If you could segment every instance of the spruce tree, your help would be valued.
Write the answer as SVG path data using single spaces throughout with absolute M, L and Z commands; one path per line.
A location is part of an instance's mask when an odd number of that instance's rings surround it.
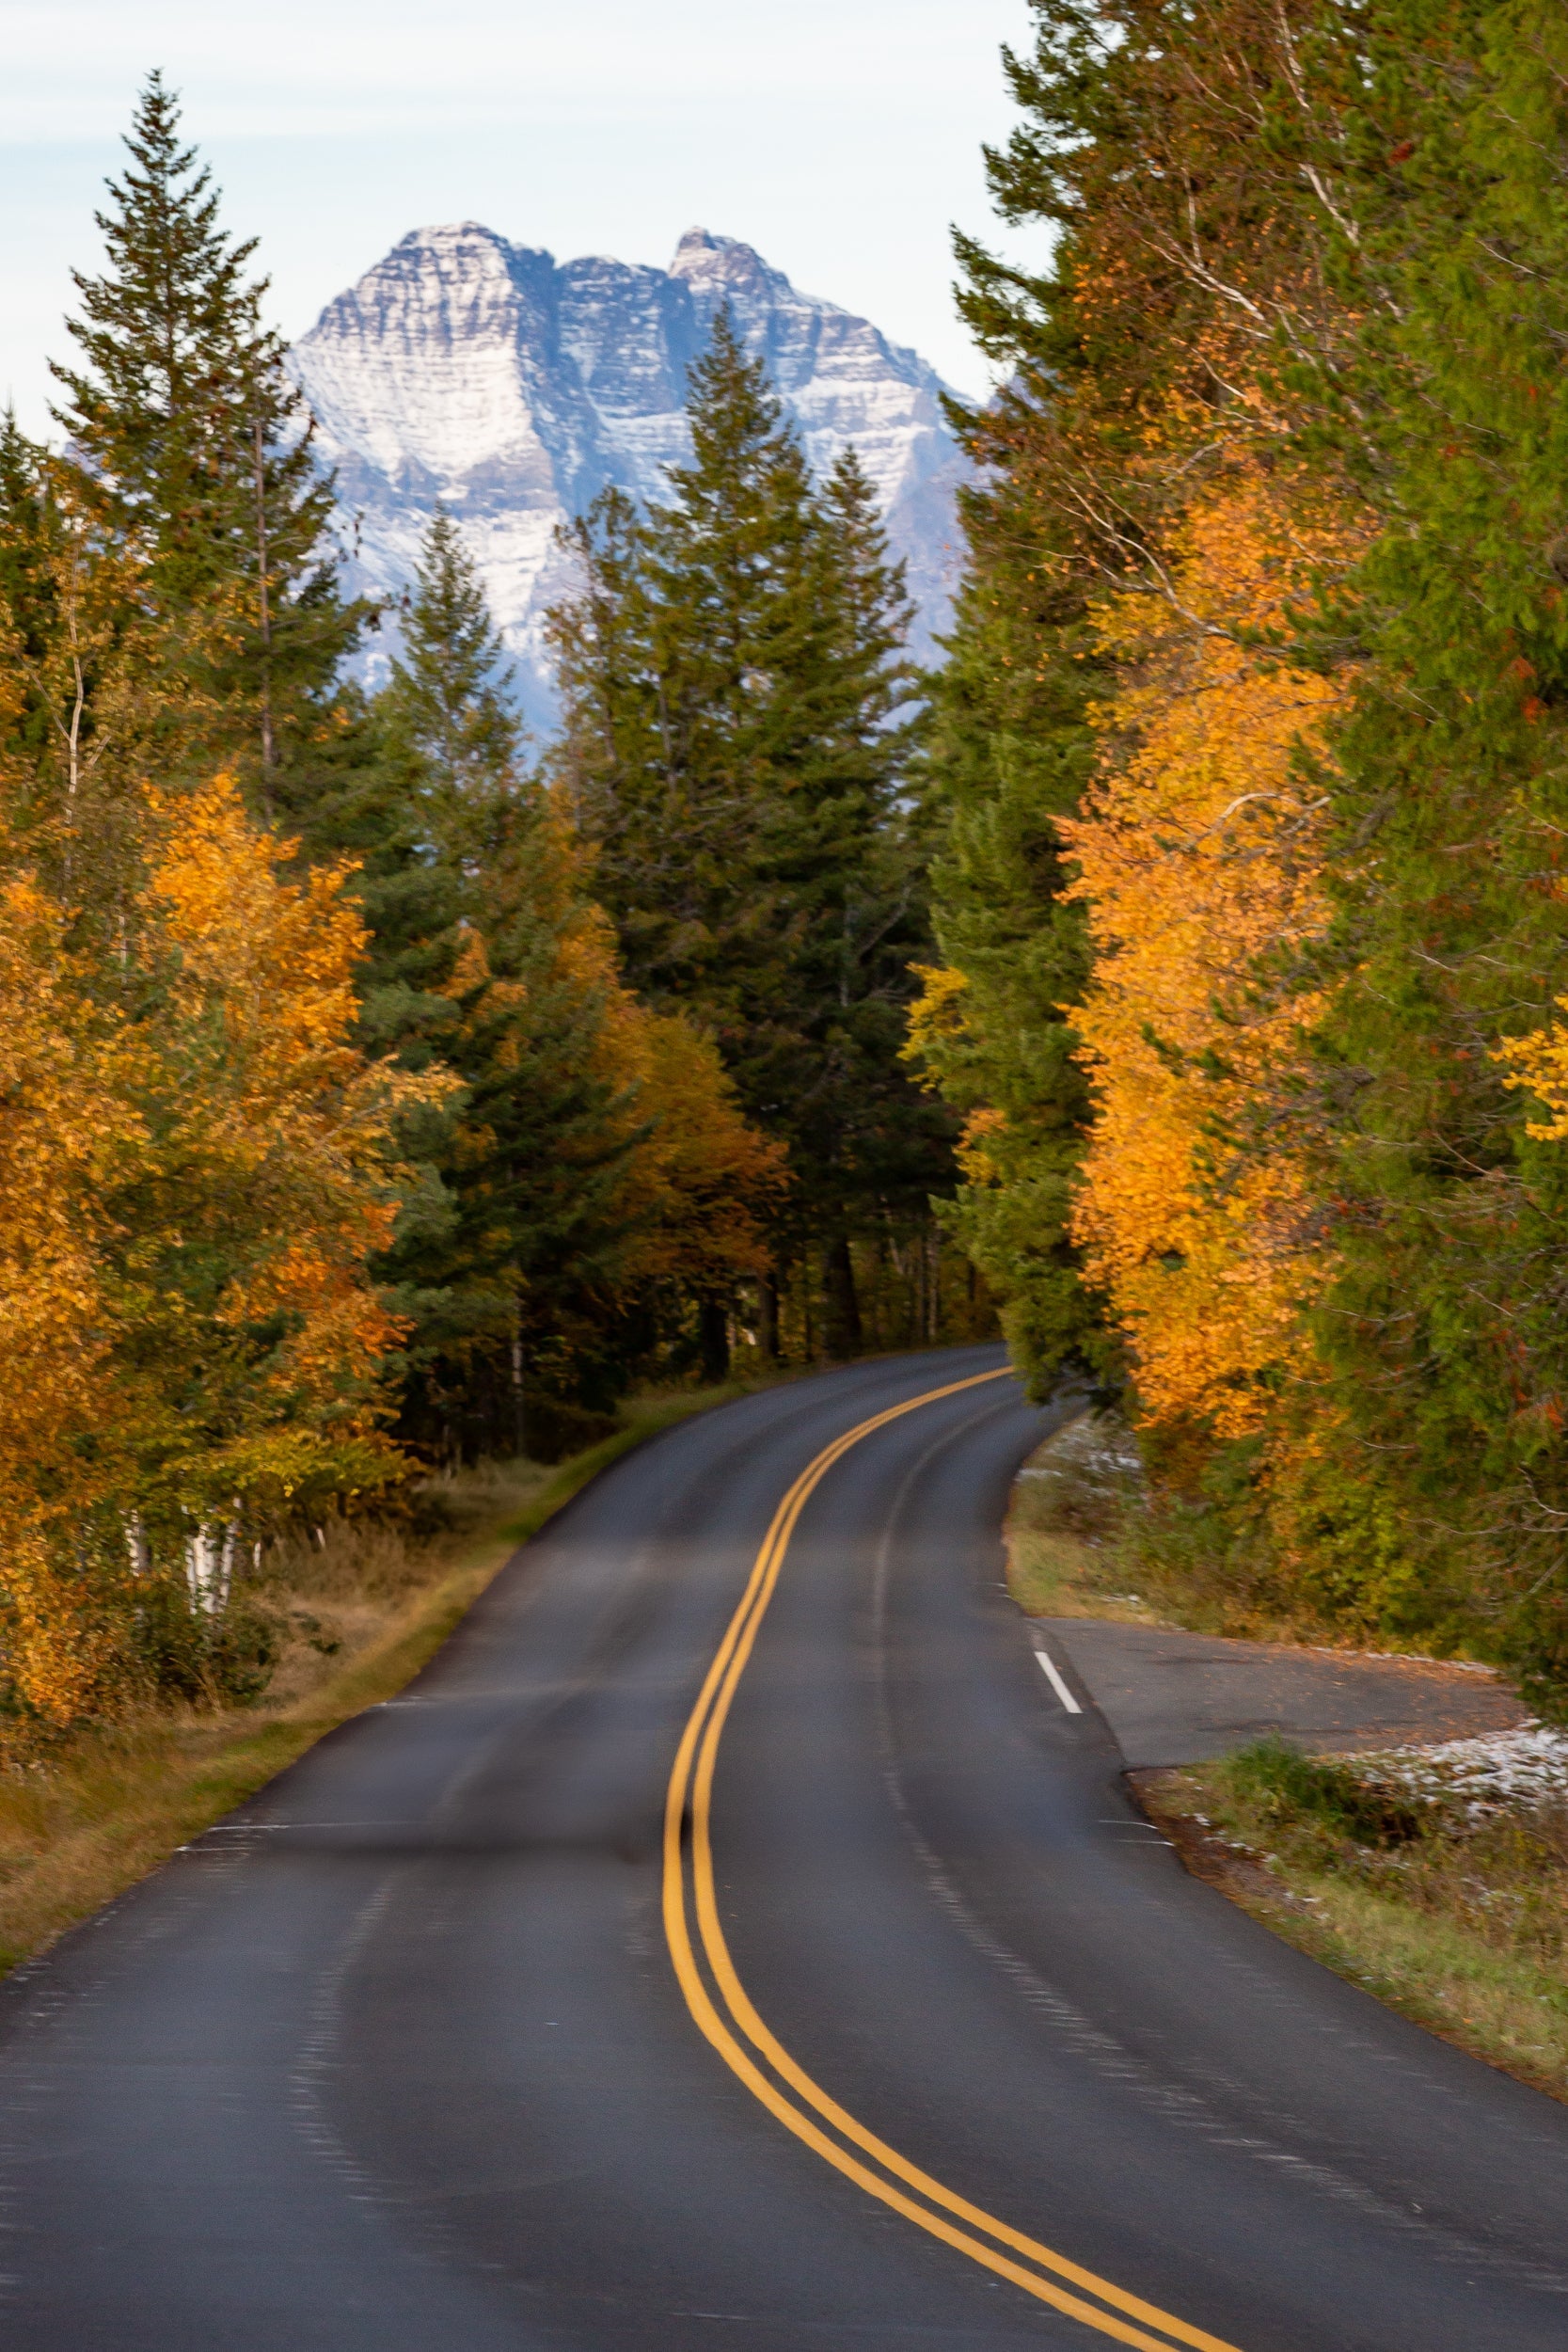
M 517 1443 L 524 1376 L 537 1424 L 541 1387 L 572 1404 L 579 1391 L 615 1392 L 610 1324 L 591 1295 L 619 1244 L 612 1201 L 626 1138 L 610 1131 L 617 1089 L 595 1068 L 602 1003 L 562 970 L 562 942 L 581 898 L 537 779 L 526 770 L 521 724 L 506 699 L 504 656 L 476 573 L 451 518 L 437 511 L 421 551 L 389 680 L 360 723 L 370 738 L 300 813 L 309 854 L 354 854 L 361 866 L 355 884 L 372 935 L 361 989 L 361 1038 L 413 1069 L 437 1058 L 461 1078 L 463 1092 L 442 1111 L 417 1119 L 408 1141 L 425 1174 L 381 1272 L 408 1324 L 402 1429 L 431 1450 L 511 1451 Z
M 5 664 L 10 675 L 10 691 L 2 719 L 6 750 L 34 774 L 50 743 L 49 716 L 38 678 L 39 667 L 46 661 L 57 627 L 57 604 L 51 566 L 51 518 L 46 452 L 23 434 L 8 405 L 0 423 L 0 627 Z
M 1085 653 L 1083 592 L 1047 568 L 1053 535 L 1004 475 L 964 496 L 973 568 L 958 599 L 942 665 L 932 682 L 932 712 L 919 785 L 932 839 L 933 925 L 945 975 L 962 975 L 959 991 L 917 1017 L 918 1057 L 957 1112 L 985 1119 L 984 1158 L 944 1213 L 958 1242 L 980 1269 L 997 1300 L 1015 1360 L 1037 1395 L 1049 1395 L 1066 1367 L 1108 1370 L 1112 1356 L 1095 1298 L 1085 1289 L 1068 1228 L 1091 1103 L 1069 1011 L 1087 979 L 1089 958 L 1084 908 L 1066 895 L 1070 877 L 1055 820 L 1075 813 L 1097 755 L 1085 710 L 1102 666 Z
M 1359 321 L 1355 345 L 1321 389 L 1328 447 L 1360 472 L 1385 526 L 1326 619 L 1359 656 L 1357 690 L 1333 739 L 1328 884 L 1337 917 L 1324 961 L 1333 999 L 1318 1041 L 1338 1274 L 1317 1323 L 1333 1438 L 1308 1496 L 1316 1578 L 1376 1621 L 1423 1635 L 1466 1622 L 1516 1664 L 1562 1683 L 1568 1665 L 1568 1452 L 1560 1436 L 1568 1375 L 1562 1244 L 1568 1190 L 1560 1144 L 1531 1134 L 1540 1107 L 1508 1085 L 1507 1041 L 1553 1024 L 1568 982 L 1560 848 L 1568 825 L 1567 400 L 1560 359 L 1568 331 L 1568 241 L 1560 161 L 1568 134 L 1568 40 L 1560 8 L 1530 0 L 1437 10 L 1419 0 L 1387 0 L 1369 13 L 1373 73 L 1344 77 L 1353 138 L 1339 149 L 1338 211 L 1355 229 L 1334 259 Z
M 416 569 L 416 584 L 404 616 L 403 654 L 393 658 L 380 712 L 388 737 L 416 777 L 416 790 L 458 804 L 483 797 L 518 763 L 521 725 L 506 699 L 507 665 L 501 642 L 489 614 L 483 588 L 450 516 L 437 504 Z
M 747 360 L 725 310 L 689 384 L 693 461 L 670 474 L 675 501 L 643 519 L 612 492 L 571 535 L 586 574 L 587 596 L 553 616 L 567 715 L 566 776 L 574 805 L 595 848 L 597 886 L 617 920 L 635 985 L 657 998 L 699 993 L 710 1004 L 734 999 L 750 931 L 761 955 L 767 932 L 738 878 L 752 865 L 759 813 L 783 776 L 793 776 L 812 750 L 813 724 L 798 688 L 822 648 L 822 617 L 813 610 L 811 485 L 798 442 L 782 422 L 761 363 Z
M 750 1117 L 790 1149 L 793 1186 L 773 1231 L 779 1266 L 813 1245 L 825 1256 L 832 1348 L 847 1355 L 861 1343 L 850 1239 L 924 1221 L 927 1195 L 946 1182 L 946 1118 L 913 1088 L 898 1058 L 911 964 L 926 943 L 917 847 L 901 799 L 910 754 L 912 678 L 901 657 L 909 605 L 861 468 L 849 459 L 818 492 L 759 360 L 749 358 L 723 311 L 690 380 L 691 464 L 671 470 L 672 501 L 639 516 L 620 497 L 604 500 L 574 535 L 583 593 L 552 617 L 566 722 L 558 762 L 562 791 L 594 853 L 594 885 L 616 923 L 629 979 L 652 1002 L 690 1011 L 716 1039 Z
M 1043 1395 L 1068 1366 L 1116 1376 L 1118 1350 L 1083 1280 L 1068 1227 L 1092 1104 L 1070 1014 L 1090 970 L 1085 927 L 1056 824 L 1074 814 L 1100 754 L 1086 715 L 1116 667 L 1098 651 L 1095 609 L 1128 587 L 1164 594 L 1163 537 L 1225 460 L 1227 431 L 1265 366 L 1282 410 L 1285 362 L 1337 348 L 1339 301 L 1327 288 L 1304 159 L 1299 51 L 1354 42 L 1354 11 L 1323 11 L 1314 0 L 1203 0 L 1174 13 L 1166 0 L 1031 0 L 1035 40 L 1003 60 L 1021 119 L 1006 144 L 986 153 L 989 186 L 1000 219 L 1050 231 L 1050 262 L 1036 272 L 1005 262 L 971 234 L 957 236 L 960 312 L 1003 381 L 991 402 L 952 417 L 976 469 L 960 501 L 971 562 L 939 674 L 922 791 L 933 833 L 933 918 L 947 973 L 918 1027 L 926 1063 L 957 1110 L 984 1121 L 951 1220 L 1000 1300 L 1019 1367 Z
M 285 345 L 261 321 L 267 281 L 248 276 L 256 241 L 233 242 L 219 222 L 219 196 L 194 149 L 181 144 L 179 101 L 155 72 L 140 95 L 127 143 L 131 161 L 97 218 L 108 253 L 102 276 L 73 275 L 82 310 L 67 324 L 80 354 L 74 365 L 53 364 L 61 397 L 54 412 L 106 527 L 137 555 L 150 606 L 184 632 L 184 662 L 202 671 L 214 711 L 187 756 L 239 764 L 269 813 L 279 770 L 308 754 L 323 697 L 367 610 L 342 603 L 329 534 L 334 493 L 314 461 L 310 422 L 286 370 Z

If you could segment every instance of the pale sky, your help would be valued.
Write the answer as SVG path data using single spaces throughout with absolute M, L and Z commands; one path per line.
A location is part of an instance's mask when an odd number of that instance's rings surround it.
M 208 0 L 0 0 L 0 384 L 29 431 L 45 430 L 46 356 L 64 356 L 70 264 L 93 268 L 99 250 L 91 217 L 141 79 L 156 65 L 183 95 L 185 130 L 213 164 L 231 231 L 260 234 L 275 324 L 292 338 L 411 227 L 475 217 L 517 243 L 663 265 L 691 224 L 746 239 L 805 290 L 865 314 L 896 341 L 913 345 L 965 391 L 983 391 L 988 373 L 953 313 L 948 228 L 955 221 L 1036 261 L 1042 246 L 1003 237 L 990 213 L 979 145 L 1005 140 L 1014 117 L 999 66 L 1001 44 L 1028 45 L 1027 0 L 273 0 L 260 12 Z

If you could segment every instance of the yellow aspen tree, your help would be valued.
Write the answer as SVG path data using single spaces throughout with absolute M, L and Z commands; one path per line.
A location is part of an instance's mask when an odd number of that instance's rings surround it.
M 1272 1376 L 1300 1354 L 1298 1310 L 1323 1277 L 1306 1171 L 1284 1129 L 1266 1139 L 1315 1001 L 1258 979 L 1261 961 L 1310 939 L 1323 919 L 1316 869 L 1317 800 L 1292 762 L 1295 746 L 1311 743 L 1336 694 L 1331 680 L 1292 667 L 1266 643 L 1314 568 L 1338 555 L 1342 535 L 1332 517 L 1307 518 L 1258 462 L 1233 460 L 1223 483 L 1197 501 L 1167 543 L 1164 593 L 1145 587 L 1100 605 L 1101 644 L 1121 663 L 1122 687 L 1093 716 L 1105 749 L 1083 816 L 1061 826 L 1086 902 L 1095 962 L 1085 1004 L 1073 1012 L 1096 1107 L 1072 1227 L 1092 1280 L 1103 1289 L 1127 1337 L 1141 1408 L 1155 1421 L 1199 1420 L 1222 1437 L 1245 1434 L 1264 1418 Z
M 45 1723 L 63 1724 L 90 1708 L 106 1708 L 123 1694 L 129 1671 L 119 1626 L 76 1541 L 84 1519 L 112 1493 L 122 1467 L 125 1414 L 113 1372 L 114 1320 L 103 1287 L 104 1257 L 113 1228 L 105 1203 L 138 1163 L 146 1140 L 139 1119 L 126 1098 L 121 1038 L 91 1003 L 56 905 L 31 880 L 17 874 L 0 888 L 0 1613 L 7 1676 L 23 1706 Z
M 343 894 L 349 867 L 288 872 L 293 848 L 250 823 L 232 778 L 222 776 L 192 794 L 147 796 L 150 840 L 141 931 L 153 1009 L 136 1029 L 135 1101 L 150 1139 L 150 1162 L 132 1193 L 116 1204 L 127 1241 L 119 1255 L 121 1374 L 142 1408 L 141 1463 L 148 1509 L 182 1512 L 191 1531 L 188 1565 L 207 1606 L 223 1599 L 216 1528 L 237 1514 L 277 1508 L 309 1489 L 365 1486 L 396 1471 L 397 1457 L 379 1431 L 387 1408 L 379 1375 L 400 1337 L 368 1269 L 390 1239 L 399 1203 L 396 1121 L 412 1103 L 438 1099 L 449 1082 L 369 1061 L 355 1043 L 355 976 L 367 938 L 359 913 Z
M 763 1219 L 787 1185 L 787 1153 L 782 1142 L 766 1136 L 747 1121 L 714 1043 L 679 1014 L 656 1014 L 626 993 L 606 1028 L 617 1075 L 627 1088 L 627 1115 L 641 1128 L 626 1168 L 618 1204 L 628 1232 L 626 1279 L 671 1282 L 689 1294 L 725 1294 L 741 1279 L 762 1279 L 770 1263 Z
M 537 984 L 543 992 L 562 988 L 596 1010 L 591 1063 L 610 1099 L 606 1130 L 622 1153 L 610 1216 L 621 1239 L 613 1254 L 613 1287 L 628 1291 L 646 1281 L 668 1281 L 698 1292 L 725 1290 L 738 1279 L 762 1276 L 769 1263 L 762 1219 L 787 1185 L 787 1152 L 748 1123 L 714 1042 L 679 1013 L 655 1013 L 624 984 L 613 930 L 602 911 L 585 897 L 567 895 L 578 880 L 573 844 L 562 838 L 553 916 L 555 949 Z M 492 983 L 492 1004 L 510 987 L 523 1019 L 528 991 L 522 983 Z M 483 950 L 476 938 L 464 962 L 463 986 L 472 988 Z

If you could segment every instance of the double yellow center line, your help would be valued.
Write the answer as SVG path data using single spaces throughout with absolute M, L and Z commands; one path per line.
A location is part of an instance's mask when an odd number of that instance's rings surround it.
M 804 1504 L 832 1467 L 862 1439 L 919 1407 L 1007 1375 L 998 1371 L 944 1385 L 868 1418 L 828 1445 L 795 1480 L 779 1505 L 687 1724 L 668 1785 L 663 1848 L 663 1916 L 668 1945 L 686 2003 L 699 2028 L 737 2078 L 781 2123 L 839 2172 L 928 2233 L 1040 2301 L 1140 2352 L 1170 2352 L 1173 2344 L 1196 2352 L 1236 2352 L 1219 2339 L 1180 2321 L 997 2219 L 942 2185 L 869 2131 L 825 2092 L 784 2050 L 757 2013 L 738 1978 L 719 1920 L 711 1840 L 712 1785 L 724 1725 Z M 684 1826 L 689 1803 L 691 1830 L 689 1883 Z

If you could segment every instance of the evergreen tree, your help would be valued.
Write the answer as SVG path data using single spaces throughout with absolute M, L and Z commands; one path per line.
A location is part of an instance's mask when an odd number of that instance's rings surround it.
M 279 769 L 309 755 L 324 696 L 367 611 L 341 601 L 329 535 L 334 493 L 314 461 L 310 422 L 286 370 L 284 344 L 261 320 L 267 281 L 247 277 L 255 240 L 234 244 L 219 223 L 219 196 L 193 149 L 181 145 L 178 100 L 154 72 L 137 102 L 124 176 L 109 183 L 110 209 L 96 215 L 108 253 L 103 276 L 74 275 L 82 314 L 67 324 L 80 354 L 76 365 L 54 365 L 62 396 L 55 412 L 105 527 L 137 555 L 150 606 L 183 631 L 185 662 L 203 673 L 212 709 L 185 758 L 239 764 L 269 813 Z
M 970 1125 L 953 1225 L 997 1294 L 1020 1366 L 1040 1394 L 1071 1364 L 1113 1375 L 1119 1352 L 1084 1282 L 1068 1227 L 1091 1104 L 1069 1013 L 1089 971 L 1085 922 L 1057 826 L 1073 816 L 1101 755 L 1087 715 L 1114 680 L 1092 622 L 1096 604 L 1129 588 L 1168 593 L 1164 548 L 1172 527 L 1222 468 L 1260 372 L 1307 354 L 1330 358 L 1341 336 L 1340 302 L 1324 282 L 1323 229 L 1309 197 L 1323 159 L 1303 129 L 1294 45 L 1329 40 L 1315 0 L 1201 0 L 1174 15 L 1165 0 L 1031 0 L 1036 38 L 1029 53 L 1003 55 L 1021 119 L 1006 147 L 987 151 L 988 182 L 1001 219 L 1053 231 L 1050 265 L 1035 273 L 1002 262 L 974 236 L 958 235 L 959 310 L 1005 383 L 984 410 L 954 415 L 977 473 L 961 501 L 972 562 L 934 696 L 923 794 L 935 834 L 933 917 L 944 961 L 915 1021 L 919 1057 Z
M 448 515 L 436 508 L 402 615 L 403 654 L 391 660 L 389 680 L 369 710 L 353 692 L 339 692 L 336 726 L 319 751 L 298 804 L 286 811 L 310 855 L 351 854 L 359 863 L 358 894 L 372 930 L 373 946 L 361 991 L 361 1028 L 368 1041 L 413 1065 L 444 1052 L 455 1011 L 447 990 L 473 908 L 480 859 L 523 799 L 520 724 L 505 700 L 506 663 L 477 576 Z
M 353 853 L 371 941 L 360 988 L 360 1037 L 413 1070 L 439 1061 L 461 1078 L 463 1092 L 440 1109 L 415 1117 L 408 1142 L 424 1173 L 381 1271 L 408 1321 L 403 1428 L 421 1445 L 464 1451 L 510 1450 L 518 1440 L 517 1390 L 524 1361 L 572 1388 L 588 1325 L 582 1292 L 614 1238 L 610 1205 L 625 1139 L 607 1131 L 616 1090 L 594 1066 L 603 1005 L 559 968 L 562 938 L 578 901 L 538 784 L 524 769 L 521 724 L 504 698 L 504 659 L 476 572 L 449 516 L 436 513 L 403 616 L 403 649 L 373 706 L 343 729 L 359 737 L 337 773 L 320 759 L 296 819 L 309 857 Z M 570 1367 L 562 1365 L 568 1326 L 575 1341 Z
M 41 659 L 50 632 L 52 601 L 49 581 L 45 452 L 22 433 L 8 405 L 0 423 L 0 599 L 11 636 L 8 652 L 11 661 Z
M 505 698 L 505 660 L 476 574 L 451 518 L 437 513 L 425 541 L 389 683 L 347 731 L 373 737 L 300 815 L 309 855 L 355 854 L 356 886 L 372 933 L 360 991 L 360 1038 L 415 1071 L 436 1061 L 460 1077 L 462 1093 L 411 1121 L 407 1147 L 423 1170 L 381 1270 L 408 1330 L 402 1429 L 427 1450 L 470 1453 L 562 1444 L 592 1430 L 600 1412 L 754 1254 L 750 1194 L 773 1181 L 766 1156 L 727 1104 L 699 1040 L 650 1025 L 621 986 L 606 922 L 585 896 L 579 855 L 525 759 L 521 724 Z
M 402 657 L 393 659 L 381 713 L 389 738 L 417 777 L 417 788 L 432 805 L 437 798 L 455 806 L 481 801 L 518 762 L 521 724 L 506 700 L 507 667 L 499 636 L 492 622 L 481 582 L 450 516 L 437 504 L 416 569 L 416 587 L 404 612 Z
M 812 1244 L 824 1251 L 832 1349 L 848 1354 L 861 1343 L 850 1238 L 924 1218 L 926 1197 L 945 1182 L 945 1119 L 912 1088 L 897 1060 L 911 962 L 926 944 L 917 844 L 901 800 L 910 754 L 912 678 L 900 655 L 909 614 L 899 568 L 890 564 L 869 485 L 852 458 L 817 493 L 760 361 L 748 358 L 725 312 L 690 380 L 691 464 L 672 471 L 673 501 L 641 516 L 612 495 L 574 533 L 584 592 L 552 617 L 566 721 L 558 764 L 563 793 L 594 853 L 594 885 L 616 923 L 629 979 L 655 1004 L 686 1009 L 715 1037 L 749 1115 L 790 1149 L 793 1186 L 773 1231 L 778 1266 Z
M 7 836 L 13 853 L 25 856 L 71 911 L 72 945 L 92 951 L 99 985 L 114 994 L 126 963 L 142 877 L 140 787 L 150 772 L 161 772 L 170 737 L 192 734 L 209 717 L 209 698 L 182 663 L 178 630 L 146 607 L 138 562 L 108 528 L 77 467 L 26 442 L 12 427 L 0 442 L 0 763 Z
M 1451 8 L 1391 0 L 1369 12 L 1370 70 L 1324 93 L 1354 134 L 1338 144 L 1336 264 L 1359 320 L 1355 342 L 1336 373 L 1320 378 L 1327 446 L 1360 471 L 1385 525 L 1326 621 L 1360 656 L 1358 691 L 1331 741 L 1329 886 L 1337 918 L 1325 966 L 1336 993 L 1318 1041 L 1329 1146 L 1322 1171 L 1340 1267 L 1317 1326 L 1334 1438 L 1300 1505 L 1321 1586 L 1372 1621 L 1421 1629 L 1477 1623 L 1513 1661 L 1560 1680 L 1568 1664 L 1568 1581 L 1561 1532 L 1568 1493 L 1561 1398 L 1568 1390 L 1561 1250 L 1568 1184 L 1560 1146 L 1537 1131 L 1538 1106 L 1512 1088 L 1509 1043 L 1550 1024 L 1568 981 L 1559 858 L 1568 817 L 1568 608 L 1564 596 L 1568 242 L 1560 160 L 1568 133 L 1568 40 L 1560 8 L 1525 0 Z
M 923 805 L 933 837 L 933 924 L 943 964 L 927 975 L 927 994 L 915 1010 L 911 1054 L 967 1122 L 959 1158 L 965 1177 L 947 1214 L 955 1234 L 997 1297 L 1013 1356 L 1037 1394 L 1048 1394 L 1065 1366 L 1106 1365 L 1106 1344 L 1095 1301 L 1085 1290 L 1068 1228 L 1090 1102 L 1069 1009 L 1081 993 L 1089 965 L 1083 908 L 1064 896 L 1069 877 L 1056 821 L 1074 813 L 1096 757 L 1085 709 L 1103 666 L 1087 654 L 1081 591 L 1039 574 L 1051 542 L 1005 477 L 964 495 L 974 569 L 958 599 L 944 664 L 932 682 L 932 717 L 921 780 Z

